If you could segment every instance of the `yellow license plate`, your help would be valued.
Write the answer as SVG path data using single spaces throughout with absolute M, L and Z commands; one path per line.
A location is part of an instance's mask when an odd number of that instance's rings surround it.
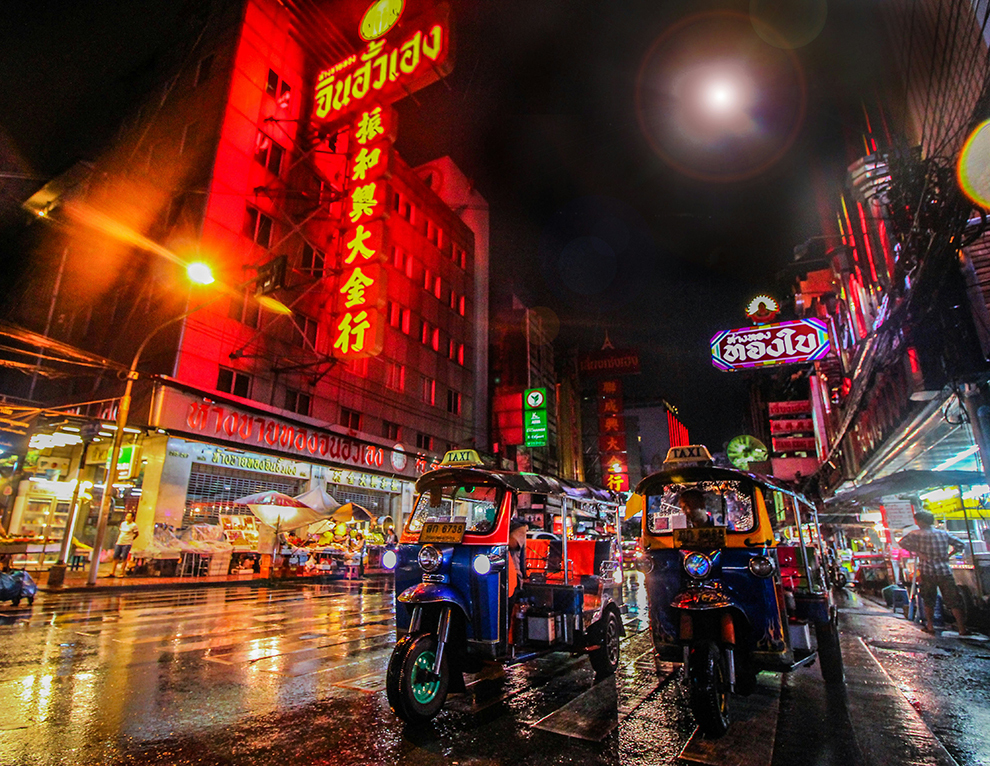
M 685 528 L 673 530 L 674 546 L 680 548 L 718 548 L 725 547 L 726 541 L 726 527 L 701 527 L 699 528 Z
M 419 539 L 419 543 L 460 543 L 463 538 L 466 526 L 466 522 L 426 522 L 423 526 Z

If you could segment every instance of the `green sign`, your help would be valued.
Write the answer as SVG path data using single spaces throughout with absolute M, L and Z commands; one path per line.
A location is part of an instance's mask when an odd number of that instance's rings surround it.
M 546 410 L 547 404 L 546 388 L 537 388 L 535 389 L 526 389 L 524 392 L 524 410 Z
M 547 446 L 547 413 L 546 409 L 529 409 L 524 411 L 523 417 L 524 429 L 524 442 L 526 447 L 538 447 Z

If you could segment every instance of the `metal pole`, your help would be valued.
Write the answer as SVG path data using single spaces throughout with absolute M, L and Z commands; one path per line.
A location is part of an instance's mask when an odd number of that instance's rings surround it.
M 965 505 L 965 500 L 962 491 L 962 487 L 958 485 L 957 490 L 961 505 L 964 521 L 966 525 L 967 537 L 970 547 L 970 563 L 973 567 L 974 572 L 974 576 L 978 597 L 982 599 L 983 595 L 982 585 L 979 571 L 977 569 L 972 535 L 972 531 Z

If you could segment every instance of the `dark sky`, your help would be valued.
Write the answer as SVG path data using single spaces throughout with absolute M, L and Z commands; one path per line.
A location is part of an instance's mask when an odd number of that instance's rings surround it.
M 693 438 L 715 448 L 745 430 L 746 380 L 711 367 L 708 340 L 717 330 L 746 325 L 743 309 L 749 297 L 764 291 L 786 300 L 789 279 L 778 277 L 796 245 L 821 232 L 812 183 L 816 178 L 826 192 L 841 185 L 845 156 L 843 119 L 856 129 L 856 93 L 865 86 L 870 30 L 858 17 L 863 0 L 731 0 L 727 2 L 634 0 L 454 0 L 456 63 L 452 76 L 400 102 L 399 150 L 412 165 L 449 153 L 491 204 L 493 305 L 503 304 L 514 291 L 529 305 L 549 307 L 561 320 L 560 349 L 597 350 L 608 333 L 615 346 L 640 349 L 644 373 L 625 380 L 627 398 L 665 397 L 677 406 Z M 65 0 L 47 3 L 7 2 L 0 70 L 0 160 L 4 171 L 57 173 L 111 130 L 127 106 L 126 95 L 168 29 L 182 23 L 183 3 L 173 0 Z M 704 79 L 710 60 L 723 68 L 742 60 L 750 100 L 742 123 L 711 134 L 697 115 L 672 120 L 684 98 Z M 752 9 L 765 14 L 786 6 L 792 15 L 781 28 L 795 47 L 768 44 L 756 34 L 746 13 Z M 9 178 L 0 187 L 9 201 L 22 188 Z

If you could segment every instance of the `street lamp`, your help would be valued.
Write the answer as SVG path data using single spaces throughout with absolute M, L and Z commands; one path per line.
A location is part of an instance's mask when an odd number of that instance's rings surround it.
M 116 428 L 109 456 L 103 494 L 101 500 L 97 527 L 87 585 L 93 586 L 96 582 L 102 549 L 109 517 L 113 484 L 117 471 L 117 464 L 121 450 L 131 404 L 133 384 L 138 377 L 137 368 L 141 357 L 150 340 L 164 329 L 186 318 L 208 304 L 203 304 L 157 326 L 142 341 L 135 353 L 127 373 L 125 388 L 119 404 L 116 422 Z M 214 281 L 212 273 L 208 266 L 202 263 L 195 263 L 187 266 L 187 273 L 193 281 L 199 284 L 209 284 Z

